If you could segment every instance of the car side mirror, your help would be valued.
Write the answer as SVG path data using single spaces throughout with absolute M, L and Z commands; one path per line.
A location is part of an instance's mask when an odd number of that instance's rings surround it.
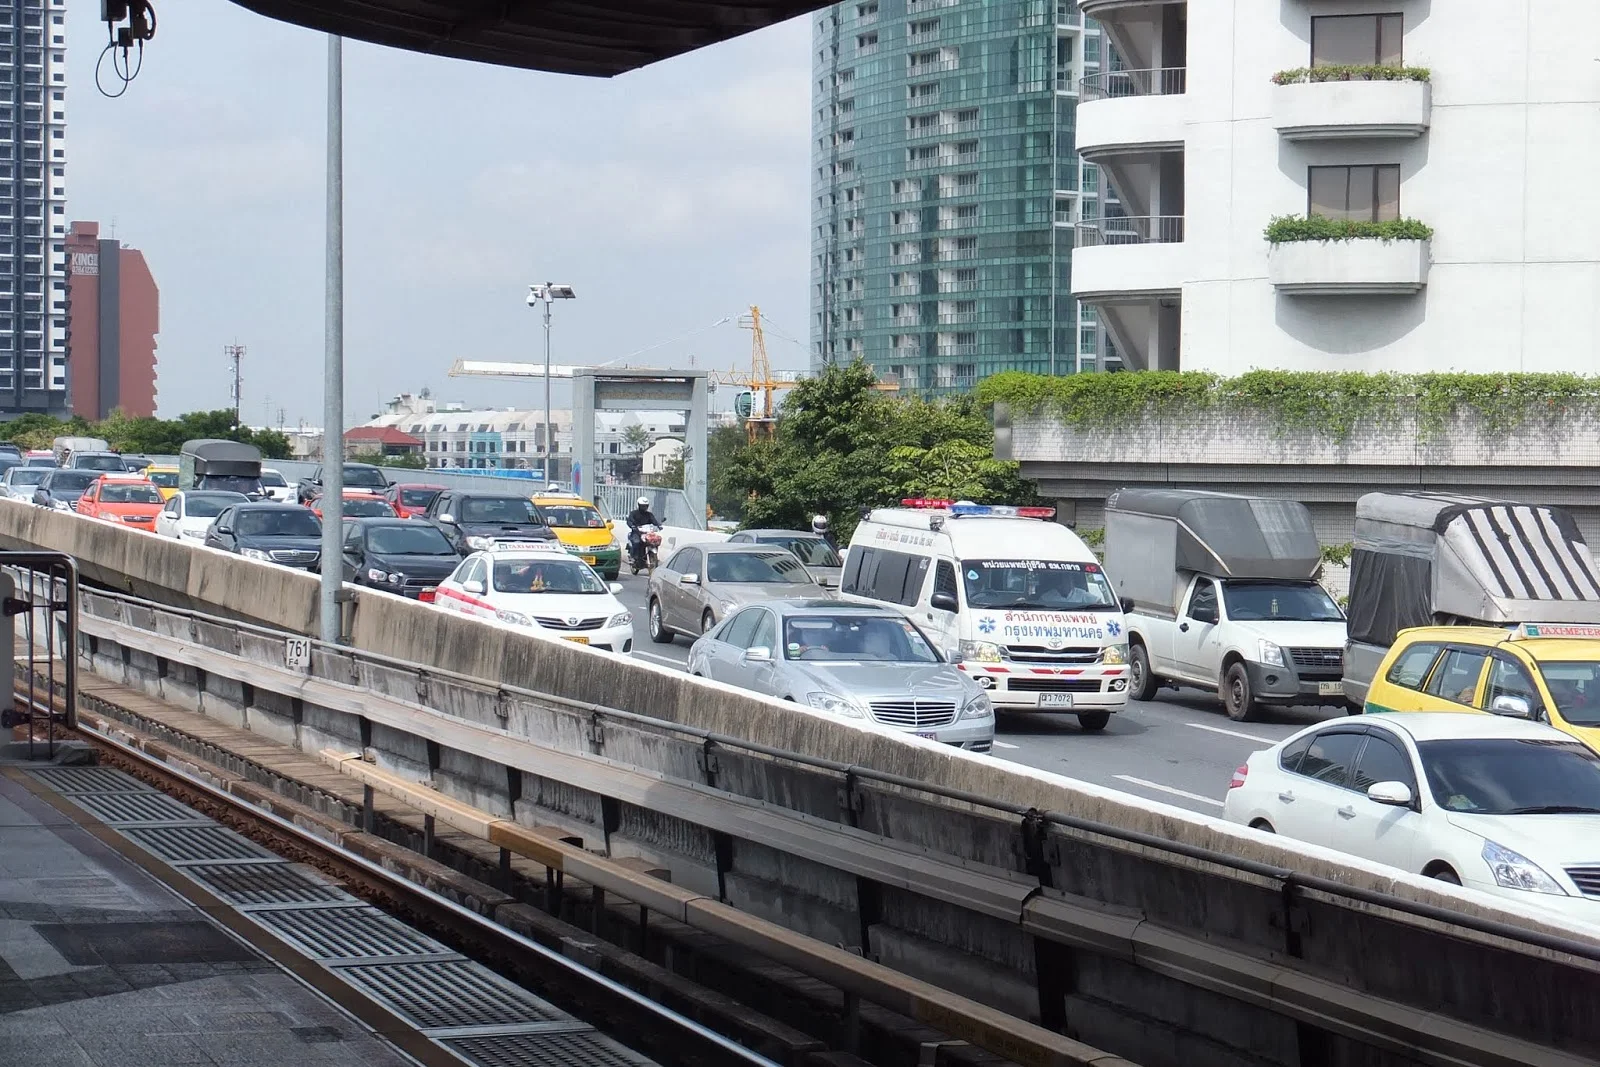
M 769 663 L 773 661 L 773 654 L 770 648 L 762 646 L 747 648 L 741 658 L 747 663 Z
M 1122 597 L 1118 603 L 1123 614 L 1130 614 L 1134 612 L 1135 608 L 1133 599 L 1129 597 Z
M 958 611 L 957 597 L 952 593 L 940 591 L 933 593 L 930 599 L 930 606 L 935 609 L 953 613 Z
M 463 583 L 463 588 L 466 592 L 478 595 L 483 595 L 486 591 L 484 583 L 475 580 Z
M 216 532 L 224 534 L 231 534 L 232 531 L 231 527 L 217 525 L 213 526 Z
M 1534 712 L 1530 701 L 1523 697 L 1512 695 L 1499 695 L 1492 700 L 1490 711 L 1494 714 L 1526 719 L 1534 719 Z
M 454 524 L 455 520 L 454 516 L 448 513 L 443 513 L 438 516 L 438 521 L 445 524 Z
M 612 595 L 620 595 L 623 591 L 623 584 L 616 582 L 609 583 L 608 589 Z
M 1410 786 L 1398 780 L 1374 783 L 1367 791 L 1368 798 L 1373 802 L 1387 806 L 1410 807 L 1414 798 Z
M 679 580 L 682 585 L 700 585 L 700 575 L 691 573 L 681 575 Z

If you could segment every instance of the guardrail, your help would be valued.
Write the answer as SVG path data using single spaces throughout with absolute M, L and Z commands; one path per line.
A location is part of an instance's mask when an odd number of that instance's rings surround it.
M 76 695 L 79 600 L 77 568 L 72 558 L 62 553 L 0 551 L 0 612 L 6 623 L 0 630 L 13 645 L 0 684 L 20 697 L 0 710 L 0 727 L 25 727 L 27 758 L 54 757 L 58 741 L 76 727 Z M 25 675 L 23 688 L 15 689 L 15 672 L 20 666 Z M 16 633 L 18 616 L 22 621 L 22 634 Z
M 1082 221 L 1076 225 L 1076 242 L 1079 247 L 1091 247 L 1103 245 L 1127 245 L 1177 243 L 1184 241 L 1184 216 L 1115 216 Z
M 425 781 L 445 799 L 505 820 L 563 821 L 603 840 L 603 854 L 643 854 L 665 863 L 688 890 L 828 942 L 852 945 L 903 972 L 971 997 L 1153 1067 L 1205 1060 L 1187 1041 L 1215 1042 L 1248 1032 L 1282 1032 L 1279 1063 L 1321 1055 L 1335 1038 L 1359 1043 L 1376 1063 L 1580 1064 L 1600 1057 L 1600 1019 L 1568 1008 L 1600 993 L 1600 944 L 1561 923 L 1526 920 L 1478 895 L 1395 875 L 1406 895 L 1352 885 L 1290 866 L 1313 867 L 1324 853 L 1289 843 L 1263 842 L 1285 862 L 1254 860 L 1065 812 L 1054 812 L 632 712 L 556 697 L 111 594 L 86 594 L 86 653 L 98 670 L 293 742 L 306 752 L 361 750 L 394 780 Z M 677 909 L 667 896 L 646 905 Z
M 1186 67 L 1107 71 L 1087 76 L 1080 81 L 1080 97 L 1083 104 L 1104 99 L 1184 94 L 1186 90 Z

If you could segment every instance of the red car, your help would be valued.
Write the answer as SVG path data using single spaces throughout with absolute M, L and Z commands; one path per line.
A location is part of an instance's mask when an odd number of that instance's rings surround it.
M 397 483 L 389 486 L 383 497 L 394 509 L 397 514 L 405 518 L 419 518 L 437 495 L 443 490 L 444 486 L 424 484 L 401 484 Z
M 397 515 L 396 509 L 381 496 L 357 490 L 344 492 L 341 518 L 387 517 L 391 518 Z M 305 505 L 316 514 L 320 521 L 323 517 L 323 497 L 317 496 Z
M 141 475 L 126 475 L 106 474 L 96 479 L 80 498 L 77 508 L 78 514 L 153 532 L 156 517 L 162 508 L 162 498 L 154 484 Z

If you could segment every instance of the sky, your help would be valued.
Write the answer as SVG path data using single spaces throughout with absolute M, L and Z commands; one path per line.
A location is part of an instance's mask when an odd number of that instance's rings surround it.
M 345 421 L 358 425 L 396 394 L 430 387 L 437 399 L 495 406 L 542 407 L 542 384 L 448 378 L 455 358 L 543 361 L 542 319 L 525 301 L 530 281 L 569 282 L 578 298 L 554 306 L 554 362 L 710 367 L 749 368 L 750 332 L 716 322 L 757 304 L 772 325 L 767 344 L 775 367 L 805 366 L 809 200 L 809 25 L 802 18 L 611 79 L 592 79 L 499 68 L 345 42 Z M 94 65 L 107 36 L 95 3 L 68 4 L 67 213 L 144 252 L 161 292 L 158 379 L 160 416 L 230 406 L 226 344 L 245 345 L 243 419 L 254 424 L 321 425 L 324 341 L 326 37 L 253 14 L 225 0 L 160 4 L 161 22 L 138 75 L 119 99 L 107 99 L 95 89 Z

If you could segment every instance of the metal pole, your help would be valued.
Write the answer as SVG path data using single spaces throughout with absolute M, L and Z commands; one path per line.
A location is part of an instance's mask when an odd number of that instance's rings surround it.
M 549 296 L 547 282 L 547 294 L 544 300 L 545 370 L 544 384 L 545 388 L 545 468 L 543 476 L 547 483 L 554 480 L 554 455 L 555 439 L 551 407 L 551 327 L 552 301 Z
M 342 585 L 341 526 L 343 482 L 343 276 L 342 183 L 342 38 L 330 35 L 328 42 L 327 105 L 325 336 L 323 462 L 324 519 L 321 544 L 320 628 L 322 641 L 336 643 L 342 631 L 339 597 Z

